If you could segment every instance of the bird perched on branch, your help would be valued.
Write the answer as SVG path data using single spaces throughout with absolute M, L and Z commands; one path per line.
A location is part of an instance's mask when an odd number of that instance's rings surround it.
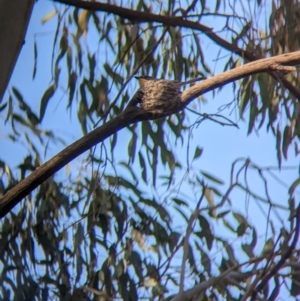
M 179 88 L 184 85 L 205 79 L 201 77 L 182 82 L 175 80 L 168 80 L 150 77 L 151 76 L 138 76 L 134 78 L 139 79 L 140 88 L 134 96 L 131 101 L 132 104 L 139 105 L 143 109 L 149 113 L 156 114 L 162 114 L 167 115 L 177 111 L 176 110 L 181 104 L 181 95 L 182 93 Z

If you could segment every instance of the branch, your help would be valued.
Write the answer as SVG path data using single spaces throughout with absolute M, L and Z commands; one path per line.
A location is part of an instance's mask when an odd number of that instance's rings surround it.
M 197 97 L 220 86 L 242 78 L 246 76 L 252 75 L 261 72 L 268 72 L 275 71 L 282 68 L 282 65 L 288 65 L 292 66 L 300 63 L 300 51 L 298 51 L 289 53 L 269 58 L 261 59 L 238 67 L 234 69 L 229 70 L 225 72 L 210 78 L 202 82 L 195 85 L 189 89 L 183 92 L 182 97 L 182 101 L 185 105 L 190 102 Z
M 25 197 L 31 193 L 31 192 L 55 173 L 74 159 L 100 142 L 104 140 L 120 130 L 134 122 L 131 114 L 128 114 L 130 110 L 126 110 L 119 115 L 102 126 L 94 130 L 73 143 L 60 152 L 51 159 L 32 172 L 29 176 L 17 184 L 0 199 L 0 217 L 4 217 L 7 213 Z
M 244 281 L 254 274 L 251 272 L 240 272 L 235 270 L 243 266 L 258 262 L 266 258 L 263 256 L 258 256 L 260 257 L 255 257 L 251 259 L 240 264 L 235 265 L 226 271 L 225 271 L 220 275 L 216 277 L 212 277 L 205 281 L 200 283 L 193 287 L 185 291 L 180 292 L 171 298 L 169 301 L 182 301 L 189 300 L 201 293 L 212 287 L 220 284 L 220 282 L 227 283 L 233 285 L 238 284 L 237 288 L 244 289 L 239 286 L 240 283 L 233 282 L 235 281 Z M 257 273 L 261 272 L 258 269 L 256 272 Z M 291 266 L 291 264 L 287 264 L 287 266 Z M 257 300 L 261 300 L 259 297 Z
M 281 258 L 275 266 L 271 269 L 269 273 L 265 275 L 255 290 L 253 291 L 251 301 L 255 301 L 257 293 L 264 289 L 265 286 L 267 285 L 271 278 L 275 276 L 275 275 L 279 270 L 285 263 L 287 260 L 292 254 L 296 246 L 297 242 L 299 238 L 300 228 L 300 205 L 299 203 L 296 213 L 296 227 L 294 235 L 294 238 L 290 246 L 287 250 L 282 256 Z
M 41 184 L 55 173 L 74 159 L 97 144 L 103 141 L 123 128 L 140 121 L 163 118 L 184 109 L 192 100 L 202 94 L 246 76 L 257 73 L 275 70 L 282 65 L 293 65 L 300 64 L 300 51 L 289 53 L 271 58 L 263 59 L 236 68 L 215 76 L 195 85 L 182 93 L 181 105 L 168 114 L 164 113 L 158 114 L 151 114 L 140 107 L 136 107 L 132 100 L 128 105 L 126 109 L 120 114 L 100 127 L 94 130 L 67 147 L 34 171 L 30 175 L 15 186 L 4 195 L 0 200 L 0 218 L 4 216 L 25 197 Z
M 202 282 L 191 288 L 185 291 L 179 293 L 173 297 L 170 301 L 183 301 L 192 299 L 195 296 L 205 291 L 213 286 L 219 285 L 221 281 L 224 281 L 232 283 L 233 279 L 239 280 L 248 278 L 249 277 L 249 273 L 248 272 L 244 273 L 242 273 L 234 271 L 234 269 L 238 268 L 239 265 L 237 265 L 224 272 L 219 276 L 210 278 L 206 281 Z
M 219 276 L 217 277 L 212 277 L 206 281 L 201 283 L 197 285 L 192 288 L 177 294 L 174 298 L 171 299 L 171 301 L 182 301 L 191 299 L 194 296 L 200 293 L 217 284 L 221 281 L 228 276 L 230 276 L 230 271 L 226 271 Z
M 231 43 L 225 40 L 212 31 L 213 29 L 200 23 L 188 20 L 181 17 L 162 15 L 139 11 L 118 6 L 113 4 L 97 2 L 91 2 L 79 0 L 53 0 L 54 2 L 58 2 L 80 8 L 96 11 L 101 11 L 114 14 L 119 16 L 122 18 L 141 23 L 146 22 L 152 23 L 155 22 L 168 26 L 187 28 L 200 31 L 213 41 L 218 45 L 231 52 L 232 52 L 249 61 L 255 61 L 262 58 L 256 57 L 252 52 L 246 51 Z M 277 80 L 279 79 L 284 85 L 296 98 L 300 99 L 300 91 L 291 83 L 278 72 L 276 73 L 271 70 L 268 72 L 273 78 Z

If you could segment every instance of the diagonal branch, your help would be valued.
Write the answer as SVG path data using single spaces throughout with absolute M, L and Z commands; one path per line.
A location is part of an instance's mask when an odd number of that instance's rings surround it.
M 234 69 L 229 70 L 216 76 L 210 78 L 200 83 L 196 84 L 188 90 L 184 91 L 182 97 L 182 101 L 185 105 L 200 95 L 227 83 L 237 80 L 249 75 L 256 74 L 258 69 L 261 70 L 258 72 L 273 72 L 277 70 L 281 70 L 286 65 L 292 66 L 300 63 L 300 51 L 298 51 L 289 53 L 269 58 L 258 60 L 238 67 Z M 212 82 L 214 83 L 212 86 Z
M 19 183 L 6 193 L 0 200 L 0 218 L 4 216 L 16 205 L 36 188 L 41 184 L 74 159 L 97 144 L 103 141 L 125 127 L 140 121 L 163 118 L 184 109 L 192 100 L 202 94 L 241 78 L 255 73 L 272 71 L 287 65 L 295 65 L 300 64 L 300 51 L 289 53 L 271 58 L 263 59 L 233 69 L 208 79 L 201 83 L 195 85 L 182 93 L 182 104 L 173 111 L 167 113 L 155 114 L 151 114 L 140 107 L 136 106 L 133 101 L 130 101 L 126 109 L 120 114 L 111 120 L 84 136 L 67 147 L 34 171 L 26 178 Z
M 270 272 L 265 275 L 259 284 L 253 292 L 252 295 L 251 301 L 255 301 L 256 299 L 257 293 L 258 293 L 265 288 L 264 287 L 268 284 L 272 277 L 274 277 L 281 267 L 282 267 L 292 254 L 296 246 L 297 242 L 299 238 L 300 228 L 300 203 L 297 208 L 296 215 L 296 227 L 293 240 L 291 244 L 284 254 L 283 254 L 281 258 L 277 263 L 270 271 Z
M 74 142 L 38 168 L 34 171 L 26 178 L 20 182 L 7 192 L 0 200 L 0 217 L 4 216 L 16 205 L 36 188 L 41 184 L 74 159 L 89 149 L 117 132 L 123 128 L 133 123 L 131 115 L 128 111 L 125 110 L 115 118 L 109 121 L 102 126 L 96 129 Z

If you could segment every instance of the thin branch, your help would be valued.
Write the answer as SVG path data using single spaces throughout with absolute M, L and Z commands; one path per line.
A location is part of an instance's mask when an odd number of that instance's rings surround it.
M 110 104 L 106 111 L 104 113 L 102 117 L 102 119 L 106 119 L 111 110 L 118 100 L 126 86 L 132 78 L 144 63 L 149 57 L 156 49 L 159 45 L 160 43 L 163 39 L 167 31 L 167 29 L 165 29 L 160 37 L 152 48 L 142 60 L 136 67 L 132 72 L 130 76 L 126 79 L 122 87 L 117 94 L 115 98 Z M 94 126 L 96 127 L 99 122 Z
M 299 204 L 297 209 L 296 216 L 296 227 L 294 235 L 294 238 L 290 246 L 287 250 L 282 256 L 281 258 L 275 266 L 271 269 L 269 273 L 265 275 L 255 290 L 253 291 L 251 301 L 255 301 L 257 293 L 264 289 L 264 288 L 270 280 L 279 270 L 285 263 L 287 260 L 292 254 L 296 246 L 297 242 L 299 238 L 300 228 L 300 204 Z
M 181 105 L 177 106 L 165 113 L 153 114 L 138 106 L 131 100 L 123 112 L 100 127 L 94 130 L 67 147 L 34 171 L 26 178 L 20 182 L 5 194 L 0 200 L 0 218 L 4 216 L 16 205 L 36 188 L 41 184 L 74 159 L 97 144 L 124 128 L 131 124 L 146 120 L 160 119 L 183 110 L 191 101 L 200 95 L 221 86 L 232 82 L 243 77 L 260 72 L 264 72 L 276 69 L 278 65 L 295 65 L 300 64 L 300 51 L 294 52 L 252 62 L 228 71 L 208 79 L 200 83 L 195 85 L 182 93 L 181 98 Z
M 257 73 L 257 68 L 262 72 L 267 72 L 272 70 L 276 70 L 280 65 L 296 65 L 300 63 L 300 51 L 295 51 L 297 52 L 293 52 L 270 58 L 258 60 L 238 67 L 227 71 L 216 76 L 209 78 L 202 82 L 195 85 L 189 89 L 183 92 L 182 98 L 182 102 L 189 102 L 202 94 L 212 90 L 211 85 L 211 81 L 215 82 L 214 83 L 214 89 L 220 86 L 233 81 L 233 80 L 237 80 L 250 75 Z M 243 69 L 246 67 L 247 70 Z
M 251 259 L 240 264 L 235 265 L 220 275 L 216 277 L 212 277 L 205 281 L 193 287 L 174 296 L 169 301 L 183 301 L 191 299 L 194 296 L 204 291 L 213 286 L 218 285 L 222 281 L 229 282 L 234 285 L 233 280 L 240 281 L 244 279 L 247 279 L 254 273 L 250 272 L 239 272 L 235 270 L 243 266 L 258 262 L 265 259 L 265 256 L 260 256 Z M 287 266 L 292 266 L 292 264 L 297 265 L 298 263 L 287 264 L 283 263 L 282 267 Z M 257 273 L 261 272 L 258 269 L 256 272 Z M 256 300 L 262 300 L 264 299 L 258 298 Z M 275 253 L 275 255 L 279 255 L 279 253 Z
M 54 2 L 58 2 L 73 6 L 75 7 L 87 9 L 95 11 L 101 11 L 114 14 L 119 16 L 122 18 L 130 20 L 134 22 L 147 22 L 151 23 L 156 22 L 160 23 L 166 26 L 171 26 L 176 27 L 187 28 L 200 31 L 217 44 L 225 49 L 238 55 L 248 61 L 255 61 L 261 58 L 255 56 L 252 52 L 243 50 L 236 45 L 229 42 L 213 32 L 213 29 L 200 23 L 188 20 L 182 17 L 170 16 L 156 14 L 134 10 L 112 4 L 106 3 L 77 0 L 53 0 Z M 300 99 L 300 90 L 298 89 L 281 74 L 272 70 L 268 70 L 269 74 L 275 79 L 280 81 L 297 99 Z
M 231 269 L 221 274 L 220 276 L 216 277 L 212 277 L 206 281 L 203 282 L 190 289 L 189 289 L 178 294 L 173 298 L 172 297 L 171 301 L 182 301 L 191 299 L 194 295 L 198 294 L 215 285 L 228 276 L 230 276 Z

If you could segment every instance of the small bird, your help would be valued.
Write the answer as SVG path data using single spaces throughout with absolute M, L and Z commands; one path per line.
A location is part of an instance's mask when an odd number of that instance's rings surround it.
M 182 93 L 179 88 L 184 85 L 198 81 L 203 79 L 206 77 L 201 77 L 182 82 L 175 80 L 168 80 L 156 78 L 149 76 L 136 76 L 135 78 L 139 80 L 140 87 L 133 97 L 131 101 L 131 105 L 137 105 L 145 111 L 152 114 L 157 115 L 168 115 L 176 112 L 181 105 L 181 95 Z

